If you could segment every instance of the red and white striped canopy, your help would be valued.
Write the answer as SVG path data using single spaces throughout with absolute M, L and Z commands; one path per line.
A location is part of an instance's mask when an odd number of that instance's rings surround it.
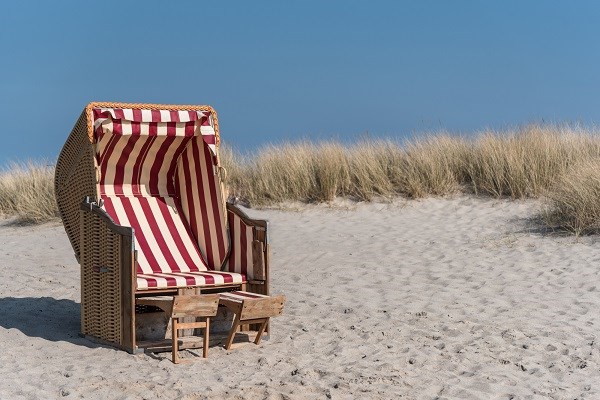
M 196 136 L 198 128 L 200 134 L 211 150 L 215 154 L 216 136 L 213 118 L 209 111 L 193 111 L 171 110 L 143 109 L 119 108 L 106 108 L 101 107 L 93 109 L 94 126 L 94 132 L 101 134 L 96 139 L 101 139 L 102 132 L 109 130 L 116 135 L 170 136 Z
M 241 282 L 244 278 L 241 274 L 216 272 L 224 262 L 230 249 L 224 205 L 224 195 L 217 166 L 215 122 L 211 111 L 193 111 L 97 107 L 93 110 L 93 127 L 99 178 L 99 193 L 104 202 L 106 212 L 119 224 L 133 227 L 137 252 L 138 289 L 153 287 L 182 286 L 212 281 Z

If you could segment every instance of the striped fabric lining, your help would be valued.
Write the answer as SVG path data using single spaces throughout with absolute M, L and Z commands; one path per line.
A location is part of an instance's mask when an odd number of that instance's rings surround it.
M 225 269 L 229 271 L 243 274 L 251 280 L 254 279 L 253 272 L 253 227 L 245 224 L 243 220 L 239 216 L 232 212 L 228 212 L 229 227 L 231 242 L 231 249 L 227 267 Z
M 204 272 L 170 273 L 148 274 L 137 274 L 137 286 L 138 290 L 145 290 L 151 288 L 185 287 L 188 286 L 207 286 L 229 284 L 240 284 L 245 282 L 245 277 L 241 274 L 212 271 Z
M 228 235 L 223 194 L 220 184 L 220 178 L 216 171 L 212 156 L 208 148 L 198 137 L 191 139 L 181 156 L 177 166 L 177 173 L 175 177 L 175 184 L 180 194 L 181 204 L 185 218 L 190 224 L 192 233 L 208 265 L 212 266 L 219 270 L 227 255 L 228 247 Z
M 243 274 L 209 271 L 220 268 L 227 253 L 228 241 L 220 177 L 215 173 L 217 160 L 212 116 L 208 112 L 116 109 L 94 109 L 97 157 L 100 175 L 100 194 L 107 212 L 119 224 L 133 227 L 135 231 L 135 245 L 138 252 L 137 267 L 138 289 L 240 283 L 245 281 Z
M 205 271 L 209 269 L 202 258 L 189 233 L 189 228 L 181 217 L 181 211 L 173 199 L 168 197 L 145 197 L 103 196 L 105 209 L 118 224 L 133 227 L 135 231 L 135 247 L 138 251 L 137 272 L 143 274 L 200 271 Z

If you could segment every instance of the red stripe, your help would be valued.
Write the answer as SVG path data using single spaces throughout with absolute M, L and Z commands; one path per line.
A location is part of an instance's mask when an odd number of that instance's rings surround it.
M 158 286 L 157 281 L 157 279 L 148 277 L 141 277 L 137 276 L 141 279 L 143 279 L 147 282 L 147 286 L 150 288 L 151 287 L 156 287 Z
M 176 136 L 176 130 L 177 124 L 174 122 L 167 122 L 166 124 L 167 136 Z
M 230 283 L 234 282 L 234 279 L 232 274 L 228 272 L 216 271 L 211 271 L 212 274 L 223 276 L 225 284 L 226 283 Z M 242 278 L 242 281 L 245 281 L 245 276 L 242 274 L 240 274 Z
M 127 143 L 125 146 L 115 167 L 115 174 L 114 181 L 110 183 L 114 185 L 115 190 L 115 194 L 123 194 L 122 187 L 124 183 L 124 173 L 125 167 L 130 155 L 135 147 L 136 143 L 141 136 L 131 136 L 127 139 Z M 104 182 L 106 183 L 111 184 L 108 182 Z
M 180 164 L 177 168 L 183 168 L 184 176 L 184 186 L 177 186 L 180 188 L 181 196 L 185 196 L 188 204 L 188 210 L 189 216 L 187 221 L 186 218 L 181 218 L 188 233 L 197 246 L 200 245 L 198 227 L 199 222 L 197 218 L 196 209 L 194 205 L 194 200 L 192 187 L 193 183 L 191 177 L 191 170 L 189 157 L 191 150 L 192 143 L 184 151 L 182 155 Z M 199 253 L 205 267 L 210 268 L 206 258 L 201 250 Z M 185 215 L 182 211 L 180 206 L 178 206 L 178 211 L 181 215 Z
M 99 163 L 101 167 L 101 171 L 100 184 L 101 188 L 103 189 L 105 182 L 106 174 L 108 165 L 108 161 L 110 158 L 118 141 L 117 136 L 112 135 L 103 153 L 100 157 Z
M 228 212 L 228 219 L 230 235 L 230 252 L 228 264 L 228 270 L 235 272 L 236 267 L 235 263 L 235 259 L 237 252 L 236 226 L 235 221 L 236 221 L 235 216 L 232 212 Z
M 153 237 L 157 244 L 160 250 L 160 254 L 162 254 L 169 267 L 173 271 L 181 271 L 175 259 L 172 254 L 168 244 L 160 229 L 159 229 L 157 220 L 150 206 L 148 198 L 142 197 L 138 197 L 141 208 L 150 229 Z M 157 203 L 160 209 L 161 203 L 164 205 L 164 200 L 160 197 L 156 197 Z M 169 216 L 169 220 L 164 221 L 168 224 L 173 224 L 173 222 Z
M 160 122 L 161 120 L 161 114 L 159 110 L 151 110 L 152 123 L 153 122 Z
M 162 217 L 166 224 L 171 237 L 177 248 L 180 254 L 184 260 L 186 264 L 191 271 L 200 271 L 199 267 L 194 262 L 190 253 L 188 249 L 185 245 L 182 237 L 180 232 L 176 229 L 174 220 L 169 212 L 168 208 L 169 206 L 165 203 L 159 200 L 158 204 L 161 212 Z M 178 265 L 177 268 L 171 270 L 181 271 L 181 269 Z M 195 253 L 199 255 L 198 250 L 194 247 Z
M 141 109 L 132 109 L 133 117 L 133 121 L 137 122 L 137 126 L 142 120 L 142 113 Z
M 215 269 L 214 256 L 212 250 L 212 243 L 209 226 L 207 206 L 204 194 L 201 189 L 203 188 L 200 161 L 200 151 L 197 140 L 193 140 L 192 147 L 194 166 L 194 170 L 196 171 L 196 175 L 197 185 L 199 193 L 199 203 L 200 211 L 202 215 L 204 236 L 207 265 L 209 269 Z
M 214 135 L 202 135 L 204 142 L 210 145 L 211 144 L 216 144 L 216 136 Z
M 138 135 L 138 137 L 141 133 L 141 123 L 136 121 L 131 121 L 130 124 L 132 132 L 131 134 L 134 135 Z
M 115 118 L 116 119 L 124 119 L 125 117 L 123 109 L 120 109 L 117 108 L 113 109 L 113 110 Z
M 218 258 L 219 256 L 218 264 L 220 265 L 225 255 L 225 247 L 223 233 L 222 219 L 219 210 L 219 200 L 217 194 L 218 176 L 214 174 L 214 167 L 212 163 L 212 154 L 207 145 L 203 143 L 205 160 L 208 170 L 207 169 L 208 183 L 213 213 L 213 217 L 215 226 L 215 230 L 217 238 Z M 214 263 L 213 268 L 217 267 Z
M 198 229 L 198 222 L 194 205 L 194 199 L 193 195 L 190 169 L 190 163 L 189 158 L 190 150 L 189 148 L 183 153 L 181 163 L 181 168 L 183 168 L 184 176 L 184 183 L 185 193 L 181 194 L 186 196 L 187 203 L 189 215 L 189 220 L 194 238 L 199 242 Z
M 141 150 L 134 164 L 132 175 L 133 193 L 135 195 L 142 195 L 140 188 L 142 182 L 140 181 L 141 177 L 141 171 L 145 161 L 147 154 L 153 143 L 155 139 L 154 137 L 151 137 L 145 140 Z
M 175 137 L 167 137 L 164 141 L 160 146 L 151 168 L 150 171 L 150 179 L 148 183 L 149 191 L 149 195 L 160 195 L 158 183 L 159 183 L 159 173 L 162 166 L 164 162 L 165 157 L 171 144 L 175 141 Z
M 206 284 L 215 284 L 215 280 L 214 276 L 213 276 L 209 274 L 205 274 L 200 272 L 198 274 L 204 277 Z
M 241 266 L 240 272 L 247 276 L 247 254 L 246 227 L 241 218 L 235 216 L 239 220 L 240 226 L 240 243 L 239 241 L 240 249 L 240 268 Z
M 171 160 L 167 173 L 167 177 L 173 177 L 176 179 L 168 179 L 167 184 L 167 191 L 170 197 L 177 197 L 177 192 L 176 187 L 178 187 L 177 183 L 178 179 L 178 174 L 176 174 L 176 171 L 179 159 L 190 139 L 186 137 L 182 138 L 181 142 L 176 149 L 174 154 Z
M 119 220 L 116 212 L 114 206 L 113 202 L 111 198 L 106 196 L 101 196 L 101 197 L 104 201 L 104 207 L 106 211 L 112 218 L 115 222 L 115 223 L 119 225 L 123 225 L 123 223 Z
M 149 244 L 141 228 L 138 220 L 135 215 L 132 204 L 130 199 L 126 197 L 120 197 L 124 209 L 130 224 L 135 230 L 135 236 L 137 240 L 140 247 L 140 251 L 143 253 L 147 260 L 152 271 L 156 273 L 160 273 L 161 271 L 157 261 L 152 252 Z M 143 273 L 138 263 L 138 273 Z

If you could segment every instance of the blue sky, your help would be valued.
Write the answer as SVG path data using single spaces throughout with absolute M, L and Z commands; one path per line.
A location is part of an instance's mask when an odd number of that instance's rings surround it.
M 81 111 L 89 101 L 115 101 L 213 105 L 219 113 L 223 139 L 240 149 L 251 150 L 265 144 L 286 140 L 334 138 L 349 142 L 365 134 L 400 138 L 441 128 L 454 132 L 470 132 L 489 127 L 499 129 L 539 121 L 596 124 L 600 119 L 600 3 L 592 1 L 480 1 L 196 1 L 6 2 L 0 16 L 0 113 L 1 121 L 0 166 L 12 160 L 55 158 Z

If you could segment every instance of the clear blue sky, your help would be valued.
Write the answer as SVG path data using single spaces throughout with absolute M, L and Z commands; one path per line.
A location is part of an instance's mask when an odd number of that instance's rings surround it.
M 110 101 L 209 104 L 218 109 L 223 139 L 242 149 L 253 149 L 266 143 L 304 138 L 338 138 L 348 142 L 364 134 L 399 137 L 443 128 L 455 132 L 469 132 L 488 127 L 499 128 L 541 121 L 597 124 L 600 120 L 600 2 L 588 1 L 344 1 L 101 1 L 3 2 L 0 17 L 0 119 L 0 166 L 11 160 L 55 158 L 82 109 L 90 101 Z

